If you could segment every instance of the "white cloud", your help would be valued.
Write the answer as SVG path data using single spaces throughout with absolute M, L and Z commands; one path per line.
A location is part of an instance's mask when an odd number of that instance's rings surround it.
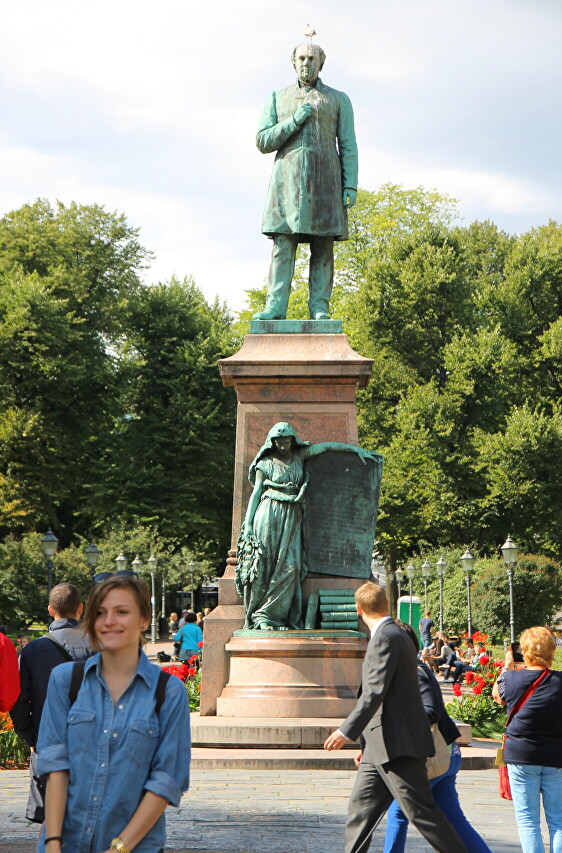
M 261 284 L 266 273 L 270 244 L 260 233 L 260 220 L 273 158 L 258 154 L 254 142 L 257 121 L 268 91 L 288 85 L 294 77 L 288 58 L 307 21 L 314 25 L 328 57 L 323 79 L 353 96 L 358 128 L 361 186 L 371 189 L 386 181 L 433 187 L 457 197 L 466 218 L 496 218 L 501 227 L 525 228 L 559 215 L 562 181 L 558 144 L 562 107 L 562 67 L 558 58 L 562 31 L 562 7 L 558 0 L 530 3 L 526 0 L 400 0 L 383 4 L 357 0 L 345 7 L 337 0 L 287 0 L 277 9 L 262 0 L 208 0 L 203 4 L 187 0 L 118 0 L 99 0 L 94 7 L 79 0 L 22 0 L 4 7 L 0 39 L 0 214 L 40 196 L 82 203 L 94 202 L 125 212 L 132 224 L 141 227 L 141 241 L 158 256 L 149 274 L 155 279 L 192 273 L 208 297 L 218 294 L 240 308 L 244 290 Z

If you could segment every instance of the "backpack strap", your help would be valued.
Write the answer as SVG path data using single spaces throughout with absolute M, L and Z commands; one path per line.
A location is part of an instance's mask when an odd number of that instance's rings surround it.
M 541 673 L 538 677 L 525 691 L 520 697 L 512 709 L 506 724 L 506 729 L 515 715 L 535 691 L 543 680 L 550 674 L 551 670 L 547 668 L 543 671 Z
M 156 702 L 155 703 L 155 710 L 157 717 L 165 700 L 167 680 L 171 677 L 171 673 L 161 670 L 159 675 L 155 693 Z
M 73 666 L 72 674 L 68 692 L 68 696 L 70 701 L 71 706 L 74 704 L 83 681 L 85 662 L 75 662 Z M 171 677 L 169 673 L 161 670 L 159 675 L 155 693 L 155 711 L 158 717 L 161 708 L 165 700 L 167 680 Z
M 85 662 L 75 662 L 73 666 L 71 679 L 69 687 L 68 694 L 71 706 L 74 704 L 83 681 Z
M 74 660 L 74 659 L 63 645 L 55 636 L 52 632 L 48 632 L 44 637 L 52 642 L 58 649 L 63 656 L 66 661 L 70 662 Z

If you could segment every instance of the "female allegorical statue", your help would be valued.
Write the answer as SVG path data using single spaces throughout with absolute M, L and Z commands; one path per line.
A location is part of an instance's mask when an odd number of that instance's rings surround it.
M 307 573 L 302 531 L 304 498 L 308 482 L 306 460 L 327 451 L 344 451 L 356 453 L 363 460 L 380 458 L 377 454 L 359 447 L 338 442 L 327 442 L 312 444 L 300 440 L 292 426 L 284 421 L 271 427 L 264 444 L 249 467 L 249 479 L 253 487 L 238 544 L 238 565 L 236 571 L 236 589 L 243 598 L 246 618 L 245 628 L 268 630 L 298 629 L 302 627 L 302 608 L 301 585 Z

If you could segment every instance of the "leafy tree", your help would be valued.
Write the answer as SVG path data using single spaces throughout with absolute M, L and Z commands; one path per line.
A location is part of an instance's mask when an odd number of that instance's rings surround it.
M 522 631 L 532 626 L 549 624 L 552 618 L 562 606 L 562 575 L 559 564 L 546 557 L 535 555 L 526 555 L 519 558 L 514 574 L 513 588 L 514 598 L 514 615 L 516 636 L 520 636 Z M 474 609 L 479 629 L 499 639 L 509 636 L 509 598 L 507 574 L 505 565 L 497 561 L 488 563 L 475 582 L 473 595 Z
M 177 540 L 208 558 L 223 559 L 228 546 L 233 458 L 235 403 L 232 393 L 223 388 L 217 368 L 217 360 L 231 353 L 230 316 L 219 303 L 209 306 L 192 280 L 173 280 L 169 283 L 142 289 L 131 298 L 127 318 L 127 336 L 121 351 L 123 387 L 120 414 L 114 419 L 108 448 L 99 461 L 99 478 L 91 485 L 88 512 L 102 532 L 116 515 L 128 527 L 138 524 L 154 526 L 165 540 Z
M 48 521 L 56 525 L 64 540 L 73 530 L 84 487 L 92 480 L 94 462 L 107 437 L 106 429 L 118 395 L 112 347 L 122 333 L 122 310 L 132 292 L 140 286 L 138 274 L 149 254 L 138 244 L 137 231 L 128 226 L 124 217 L 107 213 L 97 206 L 59 205 L 54 209 L 42 199 L 0 219 L 0 469 L 0 532 L 25 532 Z

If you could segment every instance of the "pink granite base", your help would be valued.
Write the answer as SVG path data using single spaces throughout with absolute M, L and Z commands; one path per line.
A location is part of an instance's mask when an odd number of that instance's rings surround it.
M 202 716 L 216 714 L 216 701 L 220 695 L 228 679 L 228 662 L 225 652 L 225 646 L 232 636 L 233 632 L 244 626 L 244 610 L 242 605 L 225 605 L 219 604 L 205 619 L 202 667 L 203 676 L 202 682 L 200 712 Z
M 277 718 L 288 717 L 346 717 L 355 705 L 357 691 L 361 677 L 361 668 L 367 642 L 364 638 L 318 638 L 264 637 L 254 638 L 233 638 L 225 647 L 229 662 L 229 679 L 217 701 L 217 715 L 231 717 Z

